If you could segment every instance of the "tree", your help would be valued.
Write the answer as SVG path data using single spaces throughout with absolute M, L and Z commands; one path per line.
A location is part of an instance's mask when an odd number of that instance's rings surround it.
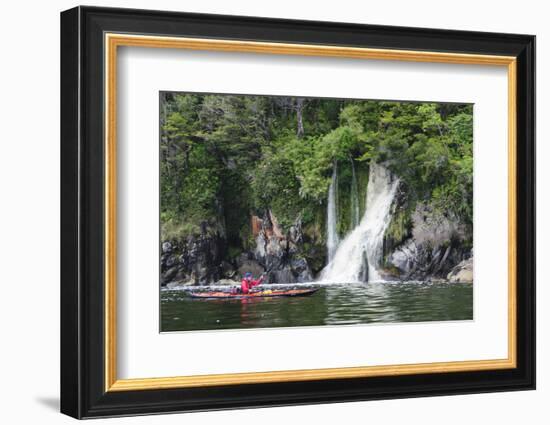
M 473 133 L 472 106 L 448 104 L 288 97 L 183 94 L 163 93 L 161 99 L 161 213 L 163 222 L 171 223 L 173 233 L 183 235 L 196 231 L 200 220 L 223 223 L 234 241 L 244 238 L 243 230 L 251 213 L 259 214 L 266 209 L 273 209 L 283 225 L 290 225 L 298 217 L 312 225 L 323 215 L 333 164 L 337 160 L 341 174 L 351 172 L 350 163 L 358 164 L 358 171 L 366 170 L 371 161 L 384 163 L 406 184 L 412 204 L 418 200 L 427 201 L 446 211 L 451 204 L 456 212 L 467 222 L 472 220 Z

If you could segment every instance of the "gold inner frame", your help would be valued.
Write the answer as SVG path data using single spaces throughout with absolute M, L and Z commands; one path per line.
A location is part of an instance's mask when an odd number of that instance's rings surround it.
M 400 375 L 505 369 L 515 368 L 517 364 L 516 341 L 517 230 L 516 191 L 516 92 L 517 78 L 515 57 L 486 55 L 383 49 L 244 41 L 167 37 L 105 33 L 105 182 L 105 311 L 105 391 L 123 391 L 279 382 Z M 257 372 L 129 379 L 118 379 L 116 369 L 117 356 L 116 291 L 116 207 L 116 179 L 117 49 L 121 46 L 276 54 L 419 62 L 502 66 L 507 68 L 508 76 L 508 357 L 504 359 L 442 362 L 372 366 Z

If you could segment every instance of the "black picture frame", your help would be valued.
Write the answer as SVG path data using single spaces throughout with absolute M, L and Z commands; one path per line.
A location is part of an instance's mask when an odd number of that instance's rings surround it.
M 77 7 L 61 13 L 61 413 L 80 418 L 306 404 L 535 389 L 535 37 L 530 35 L 489 33 L 290 20 L 89 7 Z M 517 58 L 517 355 L 517 367 L 513 369 L 287 382 L 205 387 L 105 392 L 104 291 L 104 156 L 104 32 L 292 43 L 513 56 Z

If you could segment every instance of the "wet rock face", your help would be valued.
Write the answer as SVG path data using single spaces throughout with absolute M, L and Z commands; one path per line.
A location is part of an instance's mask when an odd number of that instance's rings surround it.
M 236 274 L 236 278 L 241 278 L 247 273 L 251 273 L 255 277 L 259 276 L 265 271 L 263 266 L 258 263 L 252 254 L 248 253 L 243 253 L 236 260 L 238 268 Z
M 222 257 L 225 240 L 219 233 L 209 234 L 206 224 L 204 225 L 200 236 L 190 236 L 182 241 L 164 241 L 161 246 L 161 285 L 164 286 L 173 281 L 177 281 L 183 284 L 206 285 L 214 282 L 220 279 L 223 275 L 224 266 Z
M 462 240 L 466 238 L 468 231 L 465 225 L 460 222 L 457 218 L 451 215 L 445 216 L 438 212 L 428 205 L 422 204 L 418 204 L 412 216 L 413 225 L 412 236 L 415 241 L 420 244 L 424 244 L 428 243 L 434 246 L 440 246 L 452 240 Z
M 423 204 L 418 204 L 412 216 L 412 229 L 409 236 L 397 246 L 393 246 L 386 250 L 385 278 L 393 278 L 405 280 L 423 280 L 431 278 L 446 278 L 449 273 L 457 264 L 473 255 L 471 249 L 466 241 L 470 237 L 468 228 L 457 219 L 451 216 L 444 216 Z
M 468 256 L 468 252 L 459 246 L 447 245 L 439 245 L 434 247 L 425 243 L 418 243 L 413 239 L 409 239 L 401 246 L 391 253 L 386 262 L 395 268 L 394 276 L 404 280 L 424 280 L 431 277 L 446 277 L 447 273 L 458 263 Z
M 312 273 L 309 266 L 307 262 L 304 258 L 296 258 L 291 261 L 290 268 L 295 275 L 297 282 L 308 282 L 313 281 Z
M 301 256 L 300 249 L 302 242 L 302 230 L 299 222 L 294 225 L 285 233 L 281 229 L 272 213 L 267 211 L 263 218 L 252 217 L 252 229 L 256 242 L 254 250 L 241 253 L 237 258 L 231 259 L 226 258 L 226 241 L 224 236 L 210 228 L 205 223 L 201 228 L 201 234 L 187 237 L 184 241 L 164 241 L 161 246 L 161 285 L 206 285 L 216 283 L 223 279 L 227 279 L 239 281 L 245 273 L 249 272 L 256 278 L 265 272 L 266 276 L 265 283 L 285 283 L 308 282 L 313 280 L 313 275 L 306 259 Z
M 306 260 L 300 256 L 300 246 L 302 243 L 302 229 L 299 221 L 295 222 L 285 234 L 278 224 L 276 217 L 269 210 L 262 219 L 255 218 L 258 228 L 257 234 L 255 235 L 256 245 L 254 252 L 254 258 L 267 272 L 266 279 L 266 283 L 285 283 L 308 282 L 313 280 L 312 272 Z

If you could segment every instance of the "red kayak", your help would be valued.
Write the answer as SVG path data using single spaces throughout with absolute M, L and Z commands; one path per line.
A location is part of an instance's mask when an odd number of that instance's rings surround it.
M 287 297 L 306 296 L 314 293 L 320 288 L 308 288 L 306 289 L 274 290 L 264 290 L 251 292 L 247 294 L 226 292 L 222 291 L 196 292 L 189 292 L 188 295 L 193 298 L 215 298 L 234 299 L 249 298 L 272 297 Z

